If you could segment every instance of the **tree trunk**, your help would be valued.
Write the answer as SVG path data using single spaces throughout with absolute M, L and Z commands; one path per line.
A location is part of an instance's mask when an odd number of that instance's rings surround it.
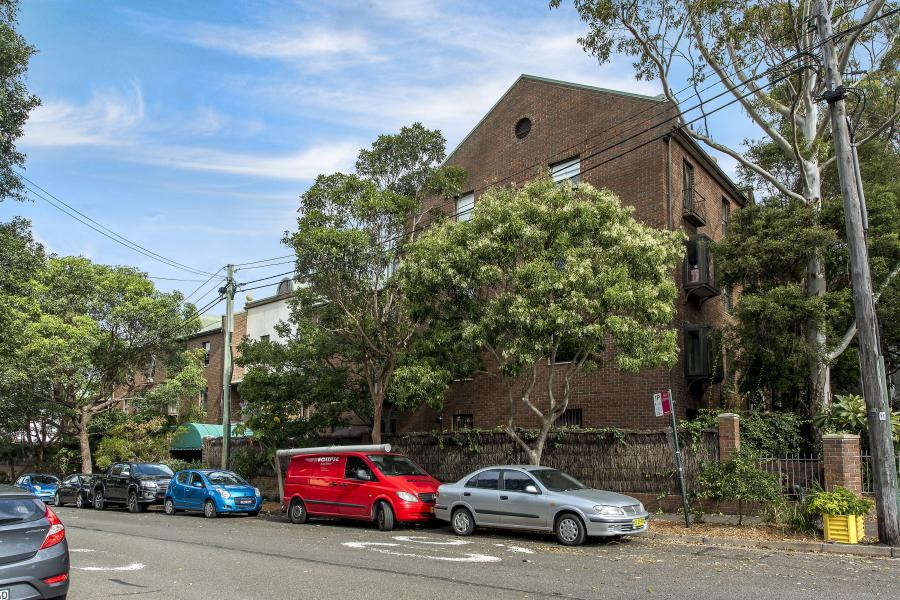
M 383 393 L 377 392 L 373 397 L 373 403 L 374 407 L 372 429 L 371 435 L 373 444 L 380 444 L 382 437 L 382 420 L 384 397 Z
M 78 433 L 82 467 L 81 472 L 85 474 L 90 474 L 93 472 L 92 467 L 92 458 L 88 433 L 88 426 L 92 415 L 88 409 L 82 409 L 79 419 L 78 428 Z
M 817 409 L 826 408 L 831 405 L 830 376 L 830 369 L 824 357 L 827 342 L 820 319 L 813 317 L 806 321 L 806 340 L 811 350 L 809 365 L 810 412 L 815 413 Z M 817 224 L 821 207 L 821 175 L 817 161 L 805 161 L 800 167 L 803 175 L 804 195 L 808 207 L 814 212 Z M 806 292 L 809 297 L 823 297 L 827 290 L 824 266 L 820 250 L 816 247 L 814 256 L 808 261 L 806 268 Z

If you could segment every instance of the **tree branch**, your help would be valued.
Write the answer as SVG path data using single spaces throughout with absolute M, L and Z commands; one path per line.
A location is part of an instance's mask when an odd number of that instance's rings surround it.
M 857 333 L 857 325 L 855 319 L 847 330 L 836 347 L 829 353 L 826 358 L 828 362 L 832 362 L 845 351 Z M 900 263 L 898 263 L 888 275 L 873 298 L 873 302 L 877 303 L 881 295 L 900 271 Z

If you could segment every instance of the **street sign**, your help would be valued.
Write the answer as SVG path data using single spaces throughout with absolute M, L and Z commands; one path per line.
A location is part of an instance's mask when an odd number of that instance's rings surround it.
M 671 397 L 669 391 L 662 391 L 662 392 L 654 394 L 654 402 L 655 416 L 658 417 L 667 415 L 671 413 Z

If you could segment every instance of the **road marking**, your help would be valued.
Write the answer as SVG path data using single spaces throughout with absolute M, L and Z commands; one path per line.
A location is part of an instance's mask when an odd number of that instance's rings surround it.
M 393 536 L 393 539 L 398 541 L 411 542 L 429 545 L 435 545 L 454 546 L 470 544 L 473 542 L 459 539 L 451 539 L 440 541 L 432 541 L 433 538 L 426 536 L 409 536 L 401 535 L 399 536 Z
M 516 546 L 507 545 L 498 543 L 493 546 L 504 548 L 511 552 L 529 554 L 534 554 L 534 551 L 528 548 Z
M 116 567 L 98 567 L 94 566 L 88 567 L 80 567 L 72 566 L 71 568 L 84 571 L 137 571 L 142 569 L 146 566 L 144 564 L 135 562 L 128 565 Z
M 437 556 L 407 552 L 402 552 L 387 548 L 395 548 L 400 547 L 400 544 L 380 542 L 346 542 L 342 545 L 352 548 L 369 550 L 385 554 L 408 557 L 419 558 L 450 562 L 497 562 L 502 560 L 498 557 L 475 553 L 467 553 L 460 556 Z

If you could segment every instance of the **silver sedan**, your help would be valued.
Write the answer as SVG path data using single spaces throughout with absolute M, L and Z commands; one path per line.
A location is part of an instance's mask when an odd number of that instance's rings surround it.
M 647 530 L 649 514 L 638 500 L 618 493 L 588 488 L 572 476 L 556 469 L 538 466 L 507 465 L 490 467 L 473 472 L 455 483 L 440 485 L 435 507 L 435 517 L 450 523 L 457 535 L 470 535 L 476 526 L 555 532 L 560 543 L 573 546 L 582 544 L 588 536 L 607 537 L 618 537 Z

